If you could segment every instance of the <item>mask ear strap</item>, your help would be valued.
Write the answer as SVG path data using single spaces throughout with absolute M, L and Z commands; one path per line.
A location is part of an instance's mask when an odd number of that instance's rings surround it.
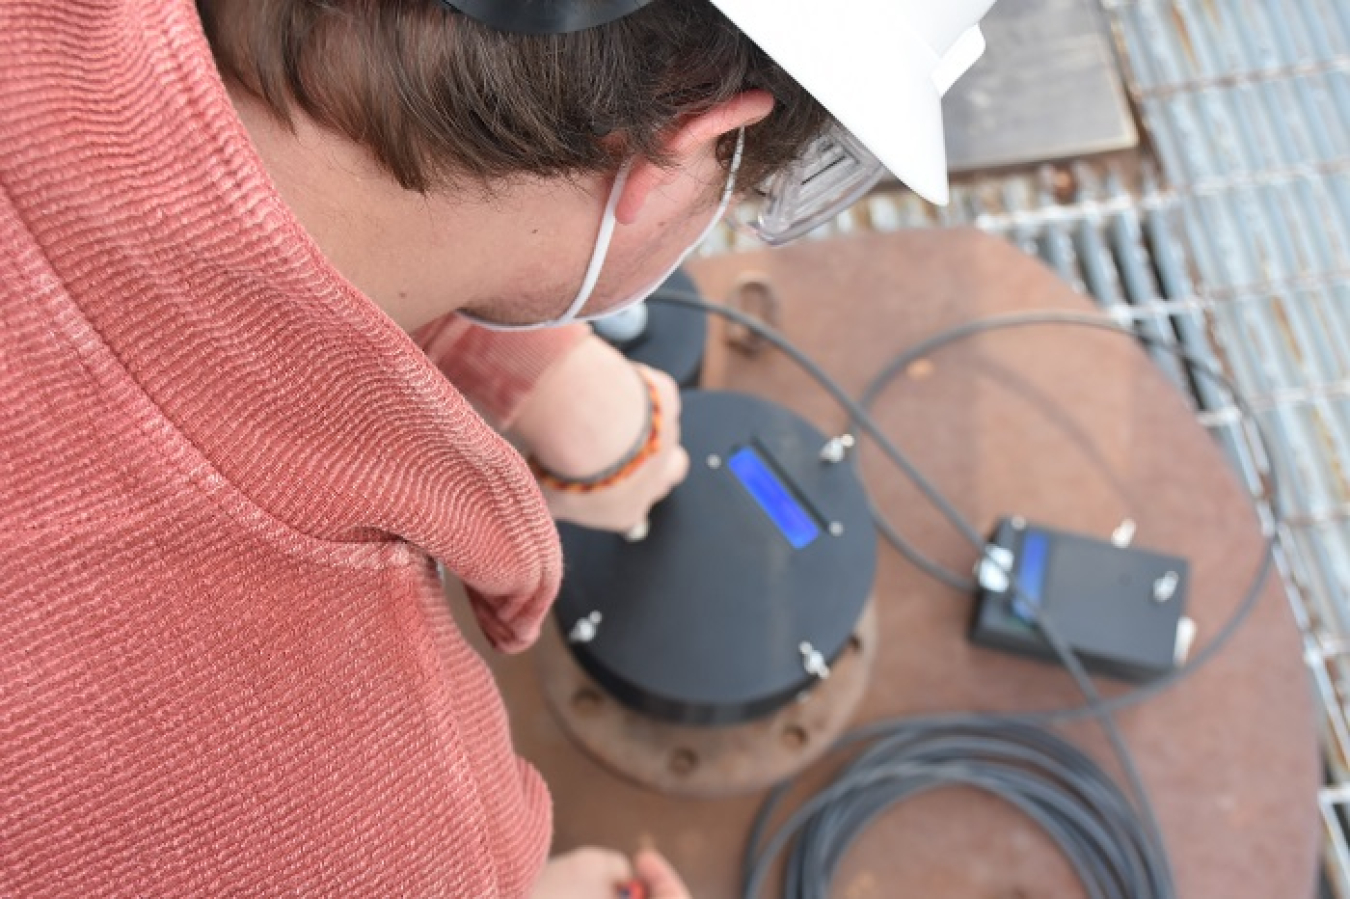
M 565 313 L 556 320 L 557 325 L 574 321 L 589 300 L 602 271 L 616 226 L 616 210 L 632 168 L 632 159 L 624 162 L 617 174 L 604 211 L 592 255 L 584 278 L 576 297 Z
M 740 130 L 736 147 L 719 203 L 704 230 L 667 269 L 662 275 L 651 282 L 646 288 L 625 301 L 602 313 L 577 317 L 582 321 L 595 321 L 609 318 L 632 308 L 650 297 L 707 238 L 716 228 L 723 218 L 735 194 L 738 174 L 741 166 L 745 140 L 744 128 Z
M 744 153 L 746 138 L 745 126 L 738 130 L 737 142 L 729 169 L 728 177 L 721 198 L 719 219 L 729 206 L 735 191 Z
M 633 160 L 629 159 L 621 166 L 606 204 L 594 250 L 579 292 L 567 311 L 553 323 L 560 325 L 575 321 L 591 297 L 602 271 L 616 226 L 616 210 L 631 171 Z M 737 143 L 717 212 L 699 242 L 715 227 L 722 217 L 733 198 L 738 174 L 742 161 L 745 143 L 745 128 L 740 128 Z

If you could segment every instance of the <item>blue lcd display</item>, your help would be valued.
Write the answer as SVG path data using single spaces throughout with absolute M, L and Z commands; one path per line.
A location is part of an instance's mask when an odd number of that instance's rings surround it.
M 811 544 L 820 536 L 821 530 L 814 518 L 796 499 L 755 449 L 746 446 L 731 455 L 727 467 L 783 535 L 794 549 L 801 549 Z
M 1033 623 L 1036 617 L 1036 609 L 1041 605 L 1047 569 L 1050 540 L 1045 534 L 1035 531 L 1028 531 L 1023 538 L 1017 573 L 1017 581 L 1021 592 L 1014 596 L 1012 604 L 1016 614 L 1028 623 Z

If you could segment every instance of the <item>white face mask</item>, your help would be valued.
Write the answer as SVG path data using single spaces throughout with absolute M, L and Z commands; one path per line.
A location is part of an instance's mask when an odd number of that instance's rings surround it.
M 486 321 L 468 313 L 460 312 L 463 317 L 484 328 L 496 331 L 524 331 L 560 327 L 576 322 L 591 321 L 613 315 L 644 301 L 660 287 L 716 227 L 726 212 L 733 196 L 743 153 L 745 137 L 743 128 L 739 133 L 736 148 L 719 204 L 707 226 L 699 236 L 662 274 L 641 290 L 601 313 L 584 316 L 580 313 L 590 299 L 605 263 L 616 224 L 615 211 L 626 183 L 632 162 L 625 163 L 617 175 L 609 196 L 589 265 L 578 294 L 566 311 L 557 318 L 536 323 L 508 324 Z

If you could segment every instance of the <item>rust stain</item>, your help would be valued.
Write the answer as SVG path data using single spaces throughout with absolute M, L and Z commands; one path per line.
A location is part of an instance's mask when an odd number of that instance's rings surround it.
M 909 379 L 917 381 L 925 380 L 933 374 L 935 370 L 935 366 L 933 362 L 927 359 L 919 359 L 912 363 L 906 368 L 905 373 Z
M 1187 23 L 1181 11 L 1174 5 L 1169 5 L 1169 11 L 1173 24 L 1182 44 L 1182 48 L 1192 67 L 1196 67 L 1197 61 L 1193 40 Z
M 1204 327 L 1208 340 L 1209 345 L 1213 348 L 1215 356 L 1224 372 L 1229 373 L 1233 372 L 1230 356 L 1227 349 L 1226 343 L 1222 338 L 1222 327 L 1218 321 L 1217 316 L 1212 310 L 1206 310 L 1204 316 Z
M 1327 311 L 1321 302 L 1308 303 L 1308 307 L 1316 320 L 1317 326 L 1321 333 L 1330 334 L 1334 332 L 1334 325 L 1327 317 Z M 1333 354 L 1337 357 L 1335 361 L 1335 367 L 1338 372 L 1344 372 L 1348 366 L 1340 351 L 1339 343 L 1333 341 Z
M 1218 6 L 1215 0 L 1202 0 L 1202 5 L 1209 18 L 1217 25 L 1220 18 L 1220 14 Z
M 845 899 L 872 899 L 879 896 L 878 885 L 875 875 L 869 871 L 864 871 L 853 878 L 846 887 L 844 893 Z
M 1333 693 L 1336 706 L 1342 710 L 1346 707 L 1347 697 L 1343 682 L 1338 672 L 1333 672 L 1324 660 L 1323 665 L 1324 673 Z M 1350 769 L 1350 747 L 1344 746 L 1339 738 L 1334 738 L 1325 742 L 1327 748 L 1335 753 L 1335 757 L 1330 760 L 1334 766 L 1343 770 Z M 1337 729 L 1333 726 L 1328 728 L 1330 734 L 1337 735 Z M 1328 710 L 1328 716 L 1333 715 L 1334 711 Z
M 1289 349 L 1292 356 L 1300 368 L 1304 367 L 1307 360 L 1294 331 L 1284 299 L 1278 295 L 1271 298 L 1270 307 L 1286 345 Z
M 1350 496 L 1350 483 L 1344 463 L 1340 456 L 1330 429 L 1320 409 L 1313 407 L 1311 411 L 1311 418 L 1324 451 L 1324 455 L 1334 478 L 1338 501 L 1345 502 Z

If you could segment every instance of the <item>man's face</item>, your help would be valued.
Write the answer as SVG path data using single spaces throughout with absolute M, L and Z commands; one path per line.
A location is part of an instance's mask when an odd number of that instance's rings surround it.
M 403 329 L 410 332 L 457 309 L 503 324 L 547 322 L 563 314 L 578 295 L 593 253 L 615 176 L 599 175 L 573 179 L 521 179 L 497 185 L 489 193 L 472 185 L 421 194 L 404 189 L 359 146 L 298 116 L 293 128 L 282 125 L 255 97 L 239 89 L 230 95 L 282 199 L 336 270 L 379 306 Z M 660 170 L 642 200 L 616 229 L 596 286 L 582 314 L 600 314 L 648 288 L 697 240 L 716 210 L 727 174 L 715 158 L 715 134 L 710 135 L 670 170 Z M 722 129 L 741 127 L 773 107 L 766 94 L 757 110 L 726 122 Z

